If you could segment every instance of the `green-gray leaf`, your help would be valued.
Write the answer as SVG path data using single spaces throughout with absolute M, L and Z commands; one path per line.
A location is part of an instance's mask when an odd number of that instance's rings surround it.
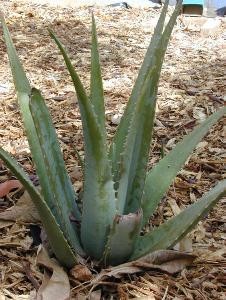
M 162 35 L 158 42 L 156 42 L 152 52 L 152 59 L 149 66 L 149 72 L 146 76 L 142 90 L 137 97 L 136 104 L 125 144 L 125 149 L 121 156 L 121 167 L 122 171 L 119 175 L 119 187 L 118 191 L 119 207 L 124 209 L 124 213 L 135 212 L 140 207 L 144 184 L 146 176 L 147 163 L 148 161 L 153 128 L 157 93 L 160 74 L 165 54 L 169 40 L 171 34 L 179 11 L 179 7 L 178 5 L 166 26 Z M 125 202 L 125 207 L 123 206 Z
M 206 215 L 209 211 L 226 193 L 226 180 L 224 180 L 219 183 L 211 190 L 207 193 L 199 200 L 185 209 L 181 213 L 167 221 L 152 231 L 138 238 L 134 253 L 129 260 L 134 260 L 139 258 L 151 252 L 162 249 L 166 249 L 172 247 L 190 231 L 192 230 L 202 217 Z
M 75 89 L 77 93 L 80 110 L 83 127 L 84 140 L 85 146 L 85 163 L 84 178 L 85 176 L 83 199 L 82 222 L 81 227 L 81 237 L 82 243 L 87 254 L 99 260 L 102 257 L 106 240 L 116 212 L 116 202 L 111 170 L 107 155 L 107 147 L 105 141 L 104 135 L 102 131 L 92 104 L 88 98 L 79 77 L 72 64 L 63 46 L 57 37 L 50 30 L 50 36 L 54 39 L 62 54 L 71 77 L 74 84 Z
M 143 212 L 139 211 L 135 213 L 131 213 L 127 215 L 116 215 L 114 221 L 112 228 L 109 235 L 105 250 L 104 259 L 104 263 L 108 265 L 117 265 L 126 261 L 131 255 L 134 249 L 134 245 L 137 237 L 140 231 L 142 218 L 142 213 Z
M 75 227 L 69 218 L 73 216 L 78 222 L 80 219 L 80 213 L 75 201 L 75 193 L 67 173 L 55 130 L 51 121 L 51 117 L 42 97 L 39 91 L 33 88 L 31 93 L 30 102 L 30 108 L 41 150 L 43 159 L 45 162 L 45 166 L 47 175 L 44 179 L 47 181 L 54 199 L 55 215 L 57 221 L 68 240 L 70 244 L 76 251 L 79 255 L 84 255 L 84 251 L 81 247 L 78 236 L 78 232 L 76 232 Z M 42 191 L 45 200 L 47 194 L 43 186 Z
M 216 112 L 206 119 L 203 123 L 198 126 L 180 142 L 148 173 L 146 180 L 142 202 L 142 207 L 144 216 L 143 220 L 143 224 L 146 224 L 151 215 L 153 214 L 159 203 L 177 174 L 183 166 L 187 159 L 198 143 L 208 132 L 211 126 L 213 126 L 226 112 L 226 108 L 223 108 Z
M 0 157 L 12 172 L 21 182 L 25 188 L 28 192 L 38 211 L 42 222 L 48 237 L 48 241 L 49 241 L 53 251 L 57 258 L 65 267 L 69 268 L 73 267 L 76 263 L 76 258 L 66 240 L 60 228 L 50 210 L 40 194 L 36 188 L 35 188 L 25 172 L 23 170 L 17 163 L 7 152 L 0 148 Z
M 8 55 L 15 86 L 16 88 L 18 101 L 20 108 L 25 129 L 34 162 L 35 162 L 36 168 L 38 174 L 41 187 L 45 190 L 45 200 L 53 213 L 55 213 L 54 200 L 50 187 L 46 178 L 48 174 L 47 173 L 44 160 L 42 154 L 41 149 L 32 117 L 30 112 L 29 103 L 31 91 L 30 85 L 18 56 L 8 29 L 6 25 L 5 21 L 2 15 L 0 17 L 3 28 L 4 36 L 7 48 Z
M 98 48 L 98 43 L 97 39 L 96 26 L 94 16 L 92 13 L 92 39 L 91 60 L 91 73 L 90 98 L 92 103 L 103 135 L 106 140 L 105 116 L 104 99 L 103 85 L 102 82 L 101 71 L 99 55 Z
M 126 139 L 130 125 L 135 109 L 138 98 L 139 99 L 145 80 L 150 72 L 150 70 L 155 63 L 156 56 L 153 55 L 156 50 L 156 47 L 159 43 L 161 39 L 166 15 L 169 1 L 165 1 L 165 3 L 160 16 L 156 27 L 144 59 L 137 78 L 132 91 L 129 101 L 126 107 L 125 112 L 118 127 L 111 146 L 109 155 L 112 162 L 112 168 L 114 176 L 114 181 L 118 183 L 119 175 L 119 167 L 121 159 L 121 155 L 124 149 Z M 174 12 L 174 18 L 178 14 L 181 4 L 181 0 L 180 0 Z

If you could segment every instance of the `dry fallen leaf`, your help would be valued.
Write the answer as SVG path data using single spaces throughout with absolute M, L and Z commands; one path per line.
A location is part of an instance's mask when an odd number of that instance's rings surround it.
M 5 196 L 13 189 L 18 188 L 22 188 L 22 185 L 19 180 L 10 180 L 6 181 L 2 183 L 0 183 L 0 198 L 4 197 Z
M 167 272 L 171 274 L 174 274 L 183 270 L 186 266 L 191 265 L 194 260 L 196 257 L 195 255 L 189 254 L 182 252 L 170 250 L 160 250 L 149 254 L 143 257 L 136 261 L 132 262 L 134 265 L 146 268 L 154 268 Z
M 37 265 L 40 265 L 46 268 L 42 282 L 37 294 L 37 300 L 65 300 L 70 299 L 70 285 L 68 277 L 65 271 L 58 264 L 54 259 L 50 259 L 46 251 L 43 247 L 39 247 L 36 261 Z M 49 270 L 52 274 L 50 276 Z
M 96 284 L 105 278 L 111 277 L 120 278 L 126 274 L 132 274 L 150 270 L 157 270 L 169 273 L 170 274 L 174 274 L 179 272 L 183 270 L 187 266 L 191 265 L 196 257 L 197 256 L 185 253 L 171 250 L 160 250 L 149 254 L 135 261 L 133 261 L 114 267 L 103 270 L 97 277 L 92 280 L 91 284 Z
M 106 270 L 103 270 L 103 272 L 99 274 L 100 278 L 97 277 L 98 281 L 104 279 L 102 278 L 110 277 L 121 278 L 123 275 L 128 274 L 133 274 L 138 273 L 143 271 L 143 269 L 138 266 L 134 266 L 130 263 L 125 263 L 127 264 L 123 264 L 116 267 L 110 268 Z
M 40 218 L 35 206 L 34 205 L 28 193 L 25 191 L 24 193 L 14 206 L 13 206 L 6 210 L 0 213 L 0 220 L 7 220 L 20 222 L 27 223 L 40 223 Z

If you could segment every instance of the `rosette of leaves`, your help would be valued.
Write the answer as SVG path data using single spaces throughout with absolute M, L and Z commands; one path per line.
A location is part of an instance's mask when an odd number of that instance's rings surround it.
M 180 0 L 166 25 L 165 24 L 168 2 L 166 1 L 160 16 L 122 118 L 110 146 L 107 143 L 107 134 L 105 124 L 104 98 L 95 22 L 92 16 L 91 82 L 89 95 L 85 89 L 62 44 L 55 34 L 50 30 L 50 35 L 56 43 L 64 59 L 76 91 L 79 105 L 83 129 L 85 155 L 84 160 L 84 183 L 81 210 L 78 205 L 78 199 L 66 170 L 57 136 L 48 110 L 40 91 L 31 87 L 17 54 L 5 21 L 1 15 L 1 21 L 21 113 L 41 189 L 37 189 L 32 183 L 27 175 L 12 157 L 4 150 L 0 148 L 0 157 L 25 187 L 38 210 L 54 254 L 63 266 L 70 268 L 78 262 L 78 256 L 89 257 L 105 265 L 115 265 L 139 258 L 156 250 L 170 248 L 186 235 L 226 192 L 226 180 L 219 183 L 199 200 L 188 207 L 178 215 L 143 235 L 140 234 L 144 225 L 146 225 L 178 172 L 201 139 L 206 135 L 211 126 L 217 122 L 226 112 L 226 108 L 221 109 L 210 116 L 181 141 L 150 170 L 147 169 L 150 147 L 152 138 L 159 79 L 164 57 L 171 34 L 181 7 Z

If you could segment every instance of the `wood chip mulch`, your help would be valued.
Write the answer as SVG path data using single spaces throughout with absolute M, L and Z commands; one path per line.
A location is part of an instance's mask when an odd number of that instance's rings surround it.
M 1 1 L 0 4 L 19 54 L 32 84 L 41 89 L 50 109 L 60 140 L 68 170 L 77 189 L 82 187 L 77 175 L 80 166 L 73 147 L 74 144 L 83 156 L 83 147 L 81 125 L 75 93 L 62 58 L 47 32 L 47 28 L 52 28 L 67 48 L 78 71 L 86 87 L 89 88 L 91 12 L 93 10 L 96 18 L 100 48 L 105 93 L 107 125 L 110 139 L 115 132 L 117 120 L 121 116 L 160 12 L 154 9 L 92 8 L 64 8 L 13 1 Z M 204 34 L 198 21 L 180 16 L 173 33 L 164 64 L 158 92 L 158 109 L 155 126 L 150 166 L 159 160 L 162 149 L 167 153 L 182 136 L 189 132 L 210 114 L 223 106 L 226 100 L 225 82 L 226 78 L 225 70 L 226 20 L 221 17 L 221 26 L 211 35 Z M 148 296 L 144 299 L 213 299 L 224 300 L 226 293 L 226 253 L 225 238 L 226 226 L 225 209 L 226 199 L 222 199 L 212 211 L 186 239 L 194 253 L 199 256 L 194 265 L 175 276 L 154 272 L 130 276 L 119 282 L 109 283 L 102 287 L 105 294 L 111 295 L 116 299 L 129 299 Z M 221 120 L 199 144 L 182 171 L 180 172 L 153 219 L 153 224 L 159 224 L 197 199 L 217 182 L 225 177 L 226 152 L 224 143 L 225 131 L 224 120 Z M 42 273 L 35 265 L 36 252 L 30 232 L 31 224 L 12 223 L 7 225 L 0 221 L 0 269 L 1 273 L 0 284 L 0 299 L 31 299 L 42 278 Z M 0 130 L 1 146 L 14 155 L 30 175 L 36 175 L 31 159 L 30 153 L 20 117 L 1 28 L 0 53 L 1 58 L 0 77 Z M 0 201 L 0 212 L 16 203 L 17 193 L 11 193 Z M 0 163 L 0 183 L 13 177 Z M 75 281 L 71 280 L 73 290 L 71 299 L 79 299 Z M 84 289 L 80 293 L 89 291 Z

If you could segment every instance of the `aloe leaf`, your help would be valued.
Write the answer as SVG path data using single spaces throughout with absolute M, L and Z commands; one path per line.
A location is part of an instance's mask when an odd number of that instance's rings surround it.
M 113 182 L 107 166 L 105 170 L 104 169 L 108 162 L 107 160 L 102 160 L 97 163 L 93 162 L 92 166 L 90 165 L 89 171 L 86 167 L 85 176 L 84 189 L 83 200 L 83 210 L 81 228 L 81 235 L 82 243 L 87 254 L 94 258 L 99 260 L 102 257 L 107 239 L 107 237 L 109 230 L 112 225 L 114 217 L 116 213 L 116 203 L 115 194 L 113 186 Z
M 47 174 L 40 146 L 33 121 L 30 111 L 29 104 L 31 89 L 30 85 L 18 56 L 8 29 L 4 19 L 2 15 L 0 17 L 3 28 L 3 31 L 5 40 L 12 73 L 17 94 L 18 101 L 20 108 L 25 129 L 32 155 L 33 159 L 35 163 L 41 187 L 46 191 L 44 196 L 51 210 L 55 213 L 54 204 L 54 199 L 48 181 L 46 181 Z
M 65 267 L 69 268 L 73 267 L 76 263 L 76 258 L 72 251 L 63 234 L 61 230 L 49 208 L 36 188 L 35 188 L 25 172 L 23 170 L 17 163 L 7 152 L 0 148 L 0 157 L 6 165 L 12 172 L 21 182 L 25 188 L 28 192 L 38 211 L 42 222 L 48 237 L 48 241 L 49 241 L 53 251 L 57 258 Z
M 81 221 L 81 214 L 79 210 L 75 201 L 75 193 L 69 177 L 67 173 L 60 147 L 54 127 L 53 123 L 52 123 L 50 114 L 42 96 L 39 90 L 32 88 L 29 105 L 31 113 L 35 126 L 41 149 L 42 154 L 44 159 L 47 170 L 49 185 L 51 181 L 52 183 L 51 190 L 53 194 L 54 199 L 58 203 L 63 206 L 60 210 L 62 209 L 67 210 L 67 215 L 71 214 L 75 217 L 77 221 Z
M 177 8 L 172 15 L 163 33 L 161 38 L 155 47 L 152 54 L 152 63 L 149 67 L 149 73 L 146 78 L 141 94 L 138 98 L 133 117 L 129 129 L 124 152 L 121 156 L 122 171 L 120 175 L 118 194 L 119 204 L 120 208 L 124 207 L 124 213 L 135 212 L 140 206 L 140 202 L 142 197 L 144 184 L 146 175 L 146 171 L 154 122 L 157 92 L 159 79 L 164 57 L 167 47 L 179 10 Z
M 116 215 L 114 221 L 112 228 L 109 235 L 105 250 L 104 256 L 104 260 L 105 265 L 117 265 L 124 262 L 128 260 L 132 253 L 134 249 L 134 245 L 141 228 L 142 213 L 143 212 L 139 211 L 135 213 L 131 213 L 127 215 Z
M 70 220 L 70 216 L 74 216 L 78 220 L 80 220 L 80 213 L 75 201 L 75 193 L 66 170 L 55 130 L 53 126 L 49 112 L 39 91 L 33 88 L 31 92 L 30 103 L 30 109 L 35 126 L 41 150 L 44 161 L 47 174 L 45 179 L 48 183 L 55 202 L 54 204 L 56 211 L 56 218 L 70 244 L 76 251 L 79 255 L 84 255 L 84 252 L 81 247 L 78 236 L 76 233 L 75 228 Z M 42 190 L 43 195 L 46 195 L 44 187 Z
M 130 260 L 134 260 L 139 258 L 151 252 L 162 249 L 166 249 L 172 247 L 190 231 L 191 231 L 201 218 L 203 218 L 209 211 L 226 193 L 226 180 L 224 180 L 219 183 L 211 190 L 207 193 L 199 200 L 193 204 L 188 207 L 178 215 L 172 218 L 152 231 L 138 238 L 135 250 Z
M 23 68 L 20 62 L 4 19 L 5 18 L 1 17 L 1 21 L 3 26 L 4 35 L 7 47 L 7 50 L 15 85 L 17 91 L 18 99 L 26 132 L 31 150 L 32 156 L 36 166 L 37 172 L 42 190 L 43 196 L 47 204 L 59 223 L 60 225 L 62 221 L 61 210 L 57 209 L 57 203 L 55 203 L 55 200 L 51 185 L 48 179 L 49 175 L 48 169 L 46 167 L 46 160 L 43 155 L 39 139 L 30 110 L 29 104 L 31 91 L 32 91 L 30 85 Z M 74 242 L 75 248 L 79 249 L 78 243 Z M 78 210 L 77 211 L 76 216 L 79 220 L 80 216 Z M 82 256 L 84 253 L 81 248 L 79 252 Z M 67 186 L 70 191 L 70 181 Z M 72 196 L 72 202 L 74 199 L 75 195 Z M 69 213 L 67 217 L 69 223 Z
M 151 138 L 155 112 L 155 107 L 157 87 L 156 82 L 158 76 L 154 76 L 151 80 L 147 77 L 146 83 L 136 107 L 136 108 L 125 146 L 125 150 L 122 156 L 121 162 L 122 170 L 120 176 L 118 191 L 118 202 L 119 200 L 118 208 L 120 212 L 124 212 L 125 214 L 136 211 L 139 206 L 139 202 L 142 196 L 146 172 L 146 167 L 148 159 Z M 154 67 L 152 73 L 157 73 Z
M 82 243 L 87 254 L 94 258 L 99 259 L 102 257 L 107 236 L 110 228 L 113 222 L 114 217 L 116 213 L 116 202 L 110 165 L 108 161 L 107 150 L 103 133 L 100 126 L 92 104 L 89 100 L 86 94 L 83 86 L 63 46 L 51 30 L 50 34 L 59 48 L 63 56 L 77 93 L 81 116 L 83 127 L 85 150 L 85 176 L 83 200 L 83 208 L 81 230 L 81 235 Z
M 165 18 L 168 6 L 169 1 L 165 1 L 165 3 L 160 16 L 153 35 L 141 67 L 137 78 L 132 91 L 130 98 L 123 115 L 120 123 L 118 127 L 111 146 L 109 155 L 112 162 L 112 168 L 115 182 L 117 182 L 119 177 L 119 166 L 122 152 L 123 152 L 126 139 L 130 125 L 131 120 L 136 106 L 137 100 L 139 97 L 143 88 L 144 82 L 150 71 L 155 62 L 156 57 L 152 55 L 155 51 L 161 39 L 161 35 L 163 30 Z M 180 5 L 181 5 L 181 1 L 179 1 L 178 5 L 174 13 L 174 16 L 178 14 Z
M 98 48 L 98 43 L 97 39 L 96 26 L 94 16 L 92 13 L 92 39 L 91 60 L 91 82 L 90 91 L 91 95 L 90 96 L 93 107 L 95 111 L 101 130 L 104 136 L 105 139 L 106 137 L 105 117 L 104 98 L 103 85 L 102 81 L 101 72 L 100 62 Z
M 88 159 L 89 155 L 94 156 L 95 161 L 99 160 L 102 155 L 100 151 L 106 149 L 102 133 L 101 128 L 98 123 L 97 117 L 94 110 L 93 106 L 89 100 L 87 96 L 84 88 L 79 77 L 72 64 L 61 42 L 50 29 L 49 31 L 50 35 L 56 43 L 65 61 L 65 63 L 71 76 L 78 98 L 83 127 L 83 131 L 85 143 L 85 164 L 89 163 Z
M 0 14 L 0 20 L 2 24 L 4 36 L 7 48 L 7 51 L 10 63 L 12 73 L 14 81 L 15 86 L 18 93 L 26 94 L 30 94 L 31 89 L 30 85 L 25 73 L 22 65 L 17 55 L 16 50 L 13 44 L 13 42 L 8 29 L 4 18 L 2 14 Z
M 198 126 L 171 150 L 148 174 L 146 179 L 142 201 L 142 207 L 144 216 L 143 220 L 143 224 L 146 224 L 158 205 L 164 195 L 167 191 L 169 187 L 176 175 L 180 170 L 183 166 L 187 159 L 198 143 L 208 132 L 211 126 L 213 126 L 226 112 L 226 108 L 222 108 L 207 118 L 203 123 Z

